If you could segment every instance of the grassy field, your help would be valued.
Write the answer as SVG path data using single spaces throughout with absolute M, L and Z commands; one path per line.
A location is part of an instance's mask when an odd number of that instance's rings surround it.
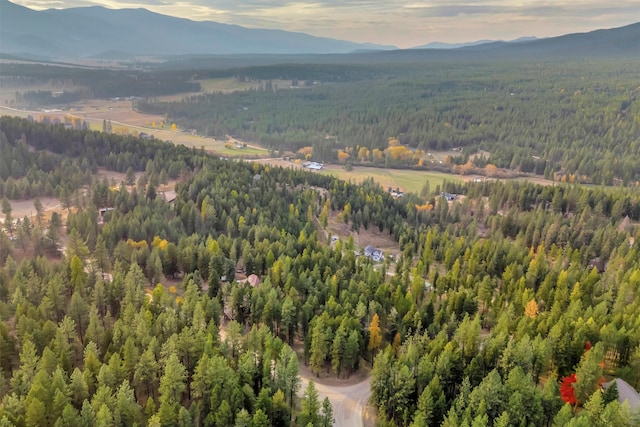
M 66 116 L 78 117 L 87 122 L 92 130 L 103 130 L 103 120 L 110 120 L 112 124 L 112 132 L 120 134 L 132 134 L 136 135 L 143 132 L 163 141 L 170 141 L 176 144 L 199 148 L 203 147 L 206 151 L 229 157 L 268 156 L 268 150 L 251 143 L 246 148 L 236 148 L 234 139 L 233 149 L 225 147 L 225 140 L 211 138 L 171 129 L 169 125 L 162 126 L 158 124 L 165 118 L 161 116 L 147 115 L 132 110 L 130 102 L 102 100 L 89 100 L 77 103 L 80 107 L 72 111 L 61 111 L 46 113 L 35 110 L 19 110 L 0 105 L 0 115 L 5 114 L 21 117 L 33 116 L 36 120 L 44 116 L 56 117 L 63 121 Z M 150 125 L 155 122 L 155 127 Z
M 459 182 L 463 180 L 462 176 L 437 172 L 408 170 L 390 169 L 375 168 L 369 167 L 356 167 L 351 171 L 346 171 L 338 166 L 329 166 L 320 173 L 329 174 L 348 181 L 361 182 L 366 179 L 373 178 L 384 188 L 398 188 L 403 191 L 407 192 L 420 193 L 427 180 L 432 190 L 437 186 L 442 184 L 445 180 L 450 181 Z
M 241 91 L 259 87 L 259 82 L 252 81 L 241 82 L 235 78 L 231 77 L 229 78 L 207 79 L 197 81 L 199 82 L 204 93 L 227 92 Z
M 260 81 L 254 80 L 241 82 L 235 78 L 232 77 L 228 78 L 208 79 L 198 80 L 204 93 L 224 92 L 225 93 L 238 91 L 242 91 L 250 89 L 256 89 L 265 84 L 266 81 Z M 273 87 L 277 87 L 279 89 L 286 89 L 291 87 L 292 80 L 272 79 L 270 81 Z

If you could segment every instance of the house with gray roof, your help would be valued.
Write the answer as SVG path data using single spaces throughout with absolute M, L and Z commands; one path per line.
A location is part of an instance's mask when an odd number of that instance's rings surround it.
M 640 406 L 640 394 L 629 384 L 625 381 L 619 378 L 617 378 L 607 383 L 603 384 L 603 389 L 608 389 L 611 385 L 615 383 L 617 387 L 618 391 L 618 402 L 621 404 L 627 400 L 632 410 L 632 411 L 636 411 Z

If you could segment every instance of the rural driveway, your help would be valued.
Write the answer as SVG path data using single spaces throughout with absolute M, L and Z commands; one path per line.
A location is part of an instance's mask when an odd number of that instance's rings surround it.
M 365 411 L 370 395 L 370 377 L 358 383 L 347 385 L 333 385 L 318 383 L 314 375 L 305 369 L 301 369 L 300 375 L 302 380 L 301 388 L 299 393 L 302 398 L 309 381 L 313 379 L 321 402 L 327 396 L 332 404 L 335 421 L 334 427 L 362 427 L 373 425 L 373 421 L 366 416 Z

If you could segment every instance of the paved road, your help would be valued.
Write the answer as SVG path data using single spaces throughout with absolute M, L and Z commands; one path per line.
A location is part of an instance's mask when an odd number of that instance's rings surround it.
M 302 380 L 302 385 L 299 393 L 301 397 L 308 384 L 309 379 L 314 380 L 315 384 L 317 390 L 321 401 L 327 396 L 332 404 L 335 421 L 334 427 L 363 427 L 372 423 L 365 424 L 364 411 L 370 396 L 370 379 L 368 378 L 361 382 L 356 384 L 344 386 L 330 385 L 322 384 L 315 382 L 315 377 L 308 378 L 301 376 Z

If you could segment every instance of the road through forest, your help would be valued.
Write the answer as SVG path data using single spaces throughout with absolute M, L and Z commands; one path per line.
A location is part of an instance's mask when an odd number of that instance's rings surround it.
M 302 397 L 310 379 L 313 380 L 321 402 L 327 396 L 332 404 L 335 421 L 334 426 L 339 427 L 365 427 L 374 425 L 374 422 L 365 410 L 370 396 L 370 379 L 369 377 L 355 384 L 338 385 L 334 384 L 318 383 L 323 379 L 318 379 L 307 369 L 301 366 L 300 375 L 302 383 L 299 393 L 300 397 Z

